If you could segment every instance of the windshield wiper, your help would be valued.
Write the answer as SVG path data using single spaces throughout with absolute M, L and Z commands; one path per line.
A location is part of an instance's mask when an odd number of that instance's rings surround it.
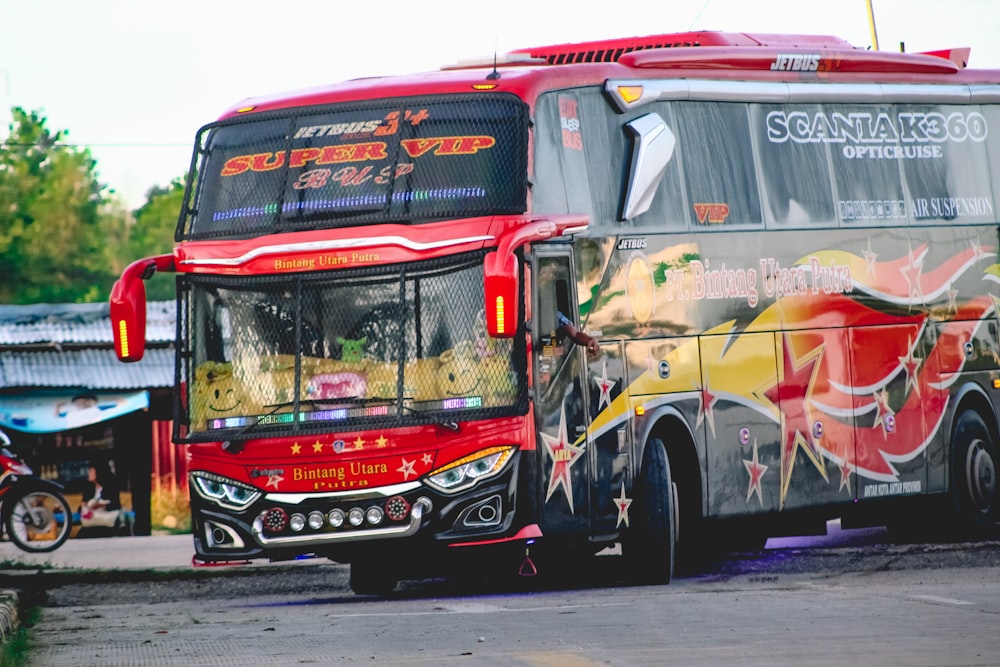
M 432 419 L 429 413 L 412 407 L 404 403 L 399 403 L 400 406 L 403 411 L 429 421 Z M 458 432 L 459 428 L 458 423 L 448 420 L 450 421 L 438 421 L 437 424 L 445 428 L 454 432 Z

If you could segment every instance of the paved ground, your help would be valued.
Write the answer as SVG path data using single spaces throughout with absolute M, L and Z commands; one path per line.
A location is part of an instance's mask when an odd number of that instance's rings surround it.
M 193 544 L 191 534 L 169 535 L 70 539 L 61 547 L 52 553 L 34 554 L 25 553 L 7 541 L 0 542 L 0 570 L 22 569 L 26 566 L 35 565 L 46 568 L 61 569 L 100 569 L 104 570 L 123 569 L 179 569 L 192 568 Z
M 92 570 L 199 569 L 192 565 L 194 550 L 191 534 L 71 539 L 54 552 L 43 554 L 27 554 L 6 541 L 0 541 L 0 573 L 33 565 L 48 569 Z M 829 535 L 807 538 L 773 538 L 767 543 L 767 548 L 785 548 L 791 546 L 828 546 L 849 543 L 855 545 L 877 543 L 888 540 L 883 528 L 842 531 L 837 520 L 828 524 Z M 267 566 L 267 561 L 253 561 L 253 566 Z

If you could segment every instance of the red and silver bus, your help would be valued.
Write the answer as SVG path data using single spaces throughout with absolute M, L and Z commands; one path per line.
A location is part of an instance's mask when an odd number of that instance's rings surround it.
M 157 271 L 176 272 L 178 313 L 175 442 L 189 448 L 194 547 L 200 562 L 319 556 L 350 564 L 354 591 L 383 594 L 404 578 L 466 562 L 487 571 L 532 572 L 538 556 L 557 570 L 561 561 L 620 545 L 623 568 L 643 582 L 669 582 L 678 557 L 692 558 L 708 548 L 762 546 L 767 536 L 824 532 L 827 519 L 907 530 L 935 525 L 981 530 L 996 523 L 1000 372 L 997 199 L 1000 194 L 1000 72 L 966 68 L 968 48 L 915 54 L 861 50 L 835 37 L 696 32 L 534 48 L 412 76 L 368 78 L 241 102 L 198 132 L 174 251 L 130 264 L 111 295 L 116 347 L 124 362 L 143 356 L 145 279 Z M 567 321 L 599 344 L 574 345 Z

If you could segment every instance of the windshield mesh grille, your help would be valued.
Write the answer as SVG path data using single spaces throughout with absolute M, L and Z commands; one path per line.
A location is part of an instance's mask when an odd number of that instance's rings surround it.
M 377 272 L 337 272 L 335 279 L 329 274 L 304 274 L 265 278 L 189 276 L 182 279 L 184 349 L 179 357 L 180 404 L 191 407 L 175 419 L 178 441 L 205 441 L 366 429 L 408 424 L 439 423 L 522 413 L 526 402 L 524 359 L 524 331 L 512 340 L 487 338 L 483 313 L 482 253 L 476 253 L 462 258 L 391 267 Z

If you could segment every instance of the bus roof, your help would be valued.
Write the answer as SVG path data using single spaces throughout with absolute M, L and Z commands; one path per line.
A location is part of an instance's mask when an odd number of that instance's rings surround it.
M 1000 70 L 966 70 L 970 48 L 953 48 L 920 53 L 877 51 L 856 47 L 837 37 L 825 35 L 769 34 L 698 31 L 524 48 L 506 54 L 456 63 L 431 72 L 356 79 L 319 87 L 247 99 L 227 110 L 221 120 L 241 114 L 335 103 L 427 94 L 466 93 L 487 90 L 514 92 L 529 100 L 534 94 L 554 88 L 601 84 L 608 78 L 699 78 L 758 81 L 974 84 L 1000 84 Z

